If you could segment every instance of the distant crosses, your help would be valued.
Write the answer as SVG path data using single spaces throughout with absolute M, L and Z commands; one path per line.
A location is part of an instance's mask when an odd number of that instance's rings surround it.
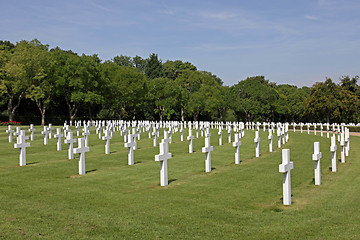
M 300 126 L 300 132 L 303 133 L 303 125 L 304 125 L 301 121 Z
M 8 135 L 9 143 L 13 142 L 12 141 L 12 139 L 14 131 L 12 128 L 12 125 L 8 125 L 8 130 L 6 130 L 6 134 L 7 132 L 9 136 Z
M 160 145 L 159 143 L 160 153 L 157 155 L 155 155 L 155 161 L 159 161 L 160 163 L 160 185 L 163 186 L 167 186 L 168 184 L 168 179 L 167 160 L 168 160 L 172 158 L 172 154 L 168 152 L 168 143 L 163 141 L 161 141 Z
M 25 130 L 21 130 L 20 134 L 17 138 L 17 142 L 18 143 L 14 144 L 14 148 L 20 148 L 20 152 L 19 157 L 20 166 L 25 166 L 26 164 L 26 147 L 30 147 L 30 143 L 26 143 L 27 136 L 26 138 L 25 134 Z
M 33 141 L 34 139 L 34 133 L 36 129 L 35 129 L 33 124 L 30 124 L 30 128 L 28 130 L 30 133 L 30 140 Z
M 279 172 L 283 173 L 283 205 L 291 205 L 291 179 L 290 172 L 293 168 L 293 162 L 290 161 L 290 149 L 283 149 L 282 152 L 282 164 L 279 165 Z
M 307 125 L 307 133 L 310 134 L 310 123 L 305 124 Z
M 192 134 L 191 122 L 189 125 L 189 135 L 187 136 L 187 140 L 189 140 L 189 153 L 193 153 L 193 142 L 194 137 Z
M 293 123 L 293 132 L 296 132 L 296 125 L 297 125 L 294 121 Z
M 211 151 L 213 151 L 213 146 L 210 146 L 210 139 L 211 133 L 210 135 L 209 130 L 207 127 L 205 137 L 205 147 L 202 148 L 202 152 L 206 154 L 205 159 L 205 172 L 211 172 Z
M 235 138 L 233 143 L 233 147 L 235 147 L 235 164 L 240 164 L 240 149 L 241 141 L 239 141 L 239 133 L 235 133 L 234 138 Z
M 337 170 L 336 153 L 337 148 L 335 135 L 334 134 L 331 138 L 331 143 L 330 150 L 332 154 L 332 172 L 336 172 Z
M 345 163 L 345 134 L 343 133 L 341 133 L 340 143 L 341 149 L 341 162 L 344 163 Z
M 316 132 L 317 124 L 315 123 L 313 123 L 314 133 L 314 135 L 318 134 Z
M 44 128 L 42 132 L 40 133 L 44 135 L 44 145 L 47 145 L 48 143 L 48 136 L 50 132 L 49 132 L 47 127 L 45 125 Z
M 259 131 L 255 131 L 255 136 L 254 141 L 256 144 L 255 149 L 256 157 L 259 157 L 260 155 L 260 142 Z
M 219 140 L 219 146 L 222 146 L 222 136 L 223 130 L 222 132 L 222 127 L 220 127 L 218 132 Z
M 123 146 L 128 148 L 128 165 L 134 165 L 134 146 L 137 144 L 134 142 L 134 138 L 135 138 L 133 134 L 129 134 L 128 137 L 128 142 L 124 144 L 125 145 Z
M 56 131 L 56 135 L 55 133 L 54 137 L 57 138 L 57 151 L 61 151 L 61 139 L 63 136 L 62 132 L 60 128 L 57 128 Z
M 85 139 L 83 138 L 79 138 L 78 141 L 78 148 L 73 149 L 73 151 L 75 154 L 79 153 L 79 175 L 84 175 L 85 173 L 85 153 L 88 152 L 89 152 L 89 147 L 85 146 Z
M 272 131 L 269 127 L 269 132 L 268 130 L 269 134 L 268 136 L 269 142 L 269 152 L 273 152 L 273 136 Z
M 110 141 L 112 138 L 111 133 L 110 135 L 110 130 L 106 129 L 108 130 L 105 130 L 105 136 L 101 137 L 103 138 L 101 139 L 106 141 L 105 144 L 105 154 L 110 154 Z
M 68 159 L 72 159 L 74 158 L 73 153 L 74 153 L 73 150 L 73 145 L 76 141 L 77 140 L 73 138 L 73 134 L 70 130 L 67 134 L 66 139 L 65 138 L 64 143 L 69 144 L 68 151 Z
M 312 156 L 312 160 L 314 160 L 315 178 L 315 185 L 320 185 L 321 183 L 321 174 L 320 161 L 322 157 L 322 153 L 320 151 L 320 142 L 314 142 L 314 154 Z

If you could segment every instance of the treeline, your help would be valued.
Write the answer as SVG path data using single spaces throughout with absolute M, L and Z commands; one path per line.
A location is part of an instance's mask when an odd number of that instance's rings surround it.
M 132 57 L 121 55 L 103 62 L 97 55 L 78 55 L 70 50 L 66 51 L 58 47 L 51 49 L 36 39 L 31 41 L 21 41 L 15 44 L 7 41 L 0 41 L 0 107 L 2 119 L 45 124 L 50 119 L 52 123 L 78 119 L 137 119 L 160 120 L 210 120 L 233 121 L 286 121 L 307 122 L 311 121 L 322 122 L 359 122 L 360 118 L 359 108 L 360 90 L 357 77 L 344 76 L 337 85 L 330 79 L 314 84 L 311 88 L 286 85 L 277 85 L 261 76 L 250 77 L 232 86 L 224 86 L 221 79 L 209 72 L 199 70 L 191 63 L 178 60 L 162 62 L 154 52 L 146 60 L 139 56 Z

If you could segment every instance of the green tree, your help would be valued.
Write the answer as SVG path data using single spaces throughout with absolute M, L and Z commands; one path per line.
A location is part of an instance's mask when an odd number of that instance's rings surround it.
M 167 60 L 163 65 L 164 78 L 165 77 L 174 80 L 181 74 L 184 70 L 197 71 L 197 69 L 195 66 L 188 62 L 183 62 L 180 60 L 173 61 Z
M 339 91 L 339 87 L 328 77 L 325 82 L 318 82 L 314 84 L 310 91 L 310 95 L 304 100 L 305 108 L 307 114 L 313 116 L 313 120 L 323 121 L 325 120 L 326 122 L 335 121 L 340 118 L 340 114 L 339 110 L 340 102 L 337 96 Z
M 43 59 L 42 55 L 46 52 L 47 46 L 43 45 L 36 39 L 29 42 L 27 41 L 22 41 L 16 44 L 15 48 L 10 52 L 5 48 L 1 51 L 2 73 L 2 77 L 0 85 L 1 92 L 6 95 L 8 100 L 7 109 L 9 121 L 13 121 L 15 113 L 20 104 L 21 100 L 25 97 L 26 93 L 35 81 L 36 82 L 45 77 L 45 72 Z
M 148 87 L 149 92 L 148 93 L 149 99 L 155 104 L 154 112 L 159 115 L 160 122 L 165 118 L 170 121 L 172 115 L 176 112 L 176 109 L 179 101 L 178 100 L 180 95 L 180 91 L 179 87 L 175 84 L 173 80 L 166 78 L 157 78 L 149 80 Z
M 161 60 L 158 59 L 158 55 L 154 53 L 152 53 L 149 57 L 146 62 L 145 69 L 145 74 L 148 79 L 151 79 L 163 77 L 163 69 Z

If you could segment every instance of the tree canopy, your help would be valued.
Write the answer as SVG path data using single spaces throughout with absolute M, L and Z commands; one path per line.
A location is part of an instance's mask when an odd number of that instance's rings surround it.
M 47 121 L 61 121 L 65 120 L 105 118 L 114 119 L 187 120 L 255 121 L 284 121 L 353 122 L 359 122 L 360 90 L 358 83 L 359 77 L 342 76 L 338 84 L 328 78 L 323 82 L 318 82 L 311 87 L 299 87 L 286 84 L 278 85 L 262 76 L 252 76 L 240 81 L 232 86 L 223 86 L 223 81 L 211 72 L 200 70 L 190 62 L 178 60 L 168 60 L 163 62 L 155 52 L 145 59 L 139 56 L 132 57 L 120 54 L 109 60 L 103 61 L 96 55 L 79 55 L 70 50 L 63 50 L 58 47 L 52 49 L 35 38 L 31 41 L 21 41 L 15 44 L 8 41 L 0 41 L 0 101 L 1 119 L 29 121 L 37 118 L 42 125 Z

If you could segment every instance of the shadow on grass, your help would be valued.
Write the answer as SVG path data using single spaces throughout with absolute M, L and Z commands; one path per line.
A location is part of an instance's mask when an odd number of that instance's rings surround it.
M 211 168 L 211 171 L 216 170 L 216 168 Z
M 40 163 L 38 162 L 32 162 L 30 163 L 25 164 L 27 165 L 32 165 Z
M 169 184 L 175 181 L 177 181 L 177 179 L 169 179 L 168 182 Z
M 142 161 L 137 161 L 133 163 L 135 164 L 134 165 L 142 163 Z
M 111 151 L 110 154 L 117 153 L 117 151 Z
M 96 169 L 91 169 L 93 170 L 89 170 L 84 173 L 87 173 L 94 172 L 98 170 Z

